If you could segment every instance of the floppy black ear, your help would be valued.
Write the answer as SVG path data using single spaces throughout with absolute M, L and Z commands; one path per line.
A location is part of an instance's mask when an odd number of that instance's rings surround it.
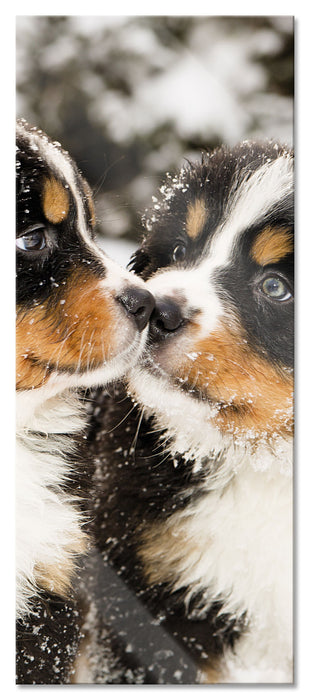
M 143 277 L 143 272 L 147 267 L 150 261 L 149 256 L 143 248 L 140 248 L 132 255 L 128 264 L 128 269 L 132 271 L 138 275 L 142 275 Z

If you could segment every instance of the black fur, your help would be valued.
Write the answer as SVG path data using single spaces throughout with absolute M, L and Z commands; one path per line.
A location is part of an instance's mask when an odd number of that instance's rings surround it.
M 62 684 L 71 682 L 72 667 L 81 638 L 80 625 L 80 612 L 75 601 L 64 601 L 57 597 L 50 596 L 41 598 L 34 607 L 33 611 L 24 621 L 18 620 L 16 626 L 16 670 L 17 684 L 27 685 L 40 684 Z
M 191 462 L 186 462 L 180 454 L 177 464 L 169 456 L 169 450 L 163 453 L 152 420 L 141 420 L 141 412 L 126 394 L 124 387 L 120 384 L 110 393 L 98 391 L 93 397 L 93 415 L 88 438 L 88 449 L 96 468 L 90 502 L 93 513 L 93 538 L 96 543 L 95 566 L 89 565 L 91 573 L 84 587 L 89 592 L 92 587 L 98 611 L 97 623 L 104 631 L 105 644 L 109 643 L 111 680 L 114 676 L 116 659 L 120 669 L 115 683 L 159 683 L 160 673 L 149 676 L 153 667 L 148 654 L 146 642 L 141 643 L 141 627 L 146 629 L 143 636 L 152 638 L 152 624 L 149 620 L 150 615 L 162 631 L 154 645 L 152 662 L 161 648 L 168 646 L 166 632 L 181 651 L 175 661 L 174 671 L 180 668 L 180 656 L 186 654 L 180 683 L 195 683 L 192 665 L 203 666 L 208 658 L 218 656 L 228 646 L 232 647 L 246 624 L 246 615 L 234 620 L 221 613 L 221 602 L 211 607 L 206 614 L 199 613 L 205 596 L 203 591 L 193 599 L 188 607 L 184 604 L 185 589 L 172 592 L 169 585 L 149 585 L 144 576 L 142 563 L 137 550 L 142 532 L 147 526 L 163 523 L 171 514 L 184 509 L 202 496 L 203 492 L 200 487 L 206 472 L 193 474 Z M 137 629 L 134 616 L 129 635 L 124 637 L 122 616 L 117 612 L 128 595 L 127 587 L 146 610 Z M 121 578 L 117 591 L 117 607 L 113 606 L 113 595 L 105 580 L 107 567 Z M 161 664 L 166 683 L 177 683 L 176 676 L 169 674 L 164 660 Z M 131 654 L 124 653 L 128 639 L 132 650 Z M 137 667 L 140 673 L 136 681 Z M 133 597 L 129 604 L 135 605 Z

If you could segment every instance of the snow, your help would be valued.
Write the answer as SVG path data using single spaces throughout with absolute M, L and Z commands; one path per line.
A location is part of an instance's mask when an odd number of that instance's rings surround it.
M 278 31 L 292 32 L 292 17 L 275 17 L 269 28 L 239 25 L 230 26 L 218 17 L 205 17 L 193 23 L 184 42 L 180 40 L 167 28 L 164 42 L 145 18 L 120 16 L 72 16 L 67 18 L 56 39 L 40 50 L 40 63 L 47 71 L 56 72 L 75 60 L 79 86 L 88 96 L 87 109 L 92 120 L 106 128 L 110 137 L 121 144 L 152 132 L 170 122 L 178 140 L 200 136 L 204 139 L 214 136 L 231 144 L 245 137 L 283 137 L 288 143 L 292 143 L 292 98 L 277 97 L 268 87 L 268 77 L 265 68 L 256 59 L 261 56 L 271 57 L 281 50 L 282 38 Z M 30 48 L 40 30 L 42 18 L 19 17 L 17 25 L 19 37 L 17 57 L 17 73 L 19 80 L 27 76 Z M 106 83 L 104 64 L 110 65 L 112 60 L 115 76 L 123 76 L 130 88 L 130 94 Z M 267 114 L 263 124 L 259 123 L 261 99 L 264 99 Z M 82 64 L 79 50 L 81 39 L 89 43 Z M 20 106 L 27 105 L 27 97 L 19 92 Z
M 248 115 L 239 105 L 233 94 L 233 90 L 221 82 L 220 76 L 205 66 L 204 62 L 193 54 L 188 53 L 177 60 L 170 69 L 151 79 L 147 76 L 136 88 L 135 100 L 128 100 L 123 106 L 124 98 L 113 94 L 108 104 L 103 96 L 101 108 L 109 122 L 111 135 L 118 141 L 130 139 L 132 133 L 146 134 L 153 128 L 168 120 L 174 122 L 181 138 L 187 138 L 194 133 L 203 136 L 207 133 L 224 133 L 227 141 L 231 143 L 240 139 L 245 132 L 248 125 Z
M 90 16 L 86 14 L 81 16 L 71 16 L 70 20 L 73 31 L 77 31 L 81 35 L 93 37 L 97 32 L 102 30 L 102 28 L 114 28 L 118 31 L 124 24 L 126 25 L 128 21 L 128 17 L 124 16 L 94 15 Z
M 133 136 L 146 134 L 165 123 L 170 122 L 174 124 L 179 137 L 186 139 L 194 134 L 204 138 L 208 135 L 220 135 L 222 140 L 232 144 L 241 139 L 249 132 L 254 114 L 259 105 L 250 100 L 250 96 L 265 94 L 267 78 L 264 68 L 252 59 L 256 55 L 271 55 L 280 48 L 282 38 L 272 30 L 241 31 L 231 35 L 214 20 L 194 26 L 190 39 L 190 46 L 178 45 L 168 49 L 155 42 L 154 36 L 150 30 L 132 26 L 123 27 L 118 39 L 122 51 L 127 49 L 145 57 L 150 66 L 160 68 L 152 72 L 133 63 L 129 77 L 133 94 L 127 97 L 118 92 L 100 93 L 91 110 L 99 118 L 107 121 L 111 137 L 120 142 L 130 140 Z M 259 135 L 277 136 L 277 121 L 282 118 L 276 108 L 275 95 L 271 93 L 269 103 L 270 121 L 267 132 Z M 282 99 L 282 114 L 290 111 L 291 99 Z M 292 123 L 286 125 L 285 140 L 292 142 Z M 275 131 L 270 133 L 272 126 Z
M 57 41 L 53 44 L 47 47 L 43 55 L 41 61 L 42 66 L 47 70 L 57 69 L 65 65 L 66 62 L 75 58 L 77 49 L 77 45 L 73 38 L 68 42 L 66 36 L 60 36 Z

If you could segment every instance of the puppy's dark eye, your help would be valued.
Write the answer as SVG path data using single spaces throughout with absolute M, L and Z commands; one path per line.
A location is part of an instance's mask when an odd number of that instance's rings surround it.
M 173 253 L 173 261 L 176 262 L 181 262 L 185 259 L 186 253 L 186 248 L 183 244 L 179 244 L 174 248 Z
M 265 295 L 277 301 L 285 301 L 291 298 L 292 295 L 288 287 L 283 280 L 277 277 L 266 277 L 262 284 L 262 289 Z
M 45 230 L 42 226 L 28 231 L 22 236 L 16 239 L 16 245 L 20 250 L 27 251 L 38 251 L 44 249 L 46 246 L 46 237 Z

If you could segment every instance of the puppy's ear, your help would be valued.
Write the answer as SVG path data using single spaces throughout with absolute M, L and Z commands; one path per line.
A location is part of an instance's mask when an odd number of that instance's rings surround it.
M 143 248 L 140 248 L 132 255 L 127 267 L 130 270 L 137 274 L 143 277 L 143 273 L 146 269 L 150 261 L 149 256 Z

